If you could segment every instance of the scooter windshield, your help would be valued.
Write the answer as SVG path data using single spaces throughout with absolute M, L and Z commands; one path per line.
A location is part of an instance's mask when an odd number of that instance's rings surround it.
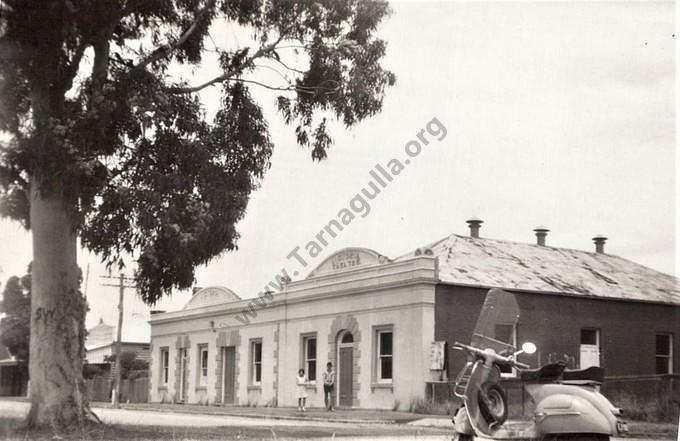
M 471 344 L 473 346 L 484 349 L 488 348 L 492 349 L 497 353 L 511 353 L 515 351 L 515 347 L 510 343 L 513 341 L 512 336 L 519 317 L 519 307 L 514 294 L 498 289 L 491 289 L 487 294 L 476 325 L 473 334 Z

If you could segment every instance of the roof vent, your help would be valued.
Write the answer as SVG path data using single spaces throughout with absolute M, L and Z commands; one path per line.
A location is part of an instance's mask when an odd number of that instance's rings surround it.
M 536 235 L 537 245 L 541 246 L 545 246 L 546 244 L 546 238 L 547 234 L 550 230 L 544 226 L 538 226 L 532 231 L 534 231 Z
M 479 231 L 483 222 L 484 221 L 480 219 L 475 217 L 473 217 L 469 219 L 465 222 L 469 225 L 470 233 L 470 237 L 475 238 L 479 238 Z
M 601 234 L 599 234 L 592 238 L 592 239 L 595 244 L 596 248 L 596 253 L 600 253 L 604 254 L 605 253 L 604 248 L 604 246 L 608 238 Z

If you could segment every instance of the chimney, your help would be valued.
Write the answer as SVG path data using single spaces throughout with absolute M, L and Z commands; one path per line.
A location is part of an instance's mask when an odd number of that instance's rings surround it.
M 473 217 L 469 219 L 465 222 L 469 225 L 470 233 L 470 237 L 475 238 L 479 238 L 479 230 L 481 227 L 482 222 L 483 224 L 483 220 L 480 219 L 475 217 Z
M 605 253 L 604 248 L 604 246 L 608 238 L 601 234 L 599 234 L 592 238 L 592 239 L 595 244 L 596 248 L 596 253 L 600 253 L 604 254 Z
M 192 296 L 193 296 L 198 292 L 203 289 L 203 288 L 199 286 L 196 286 L 192 288 Z
M 544 226 L 537 226 L 533 231 L 535 232 L 537 241 L 537 245 L 542 246 L 546 246 L 546 240 L 547 234 L 550 230 L 548 229 Z

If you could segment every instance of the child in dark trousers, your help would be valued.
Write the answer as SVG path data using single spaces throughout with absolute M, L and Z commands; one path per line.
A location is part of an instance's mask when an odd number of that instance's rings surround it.
M 327 368 L 323 374 L 324 388 L 324 396 L 326 408 L 329 411 L 333 411 L 333 398 L 332 398 L 335 381 L 335 373 L 332 366 L 332 362 L 328 362 L 326 366 Z

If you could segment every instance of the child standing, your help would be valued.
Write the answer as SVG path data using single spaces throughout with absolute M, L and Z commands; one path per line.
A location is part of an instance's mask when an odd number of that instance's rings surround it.
M 297 386 L 296 387 L 296 396 L 298 400 L 298 410 L 304 412 L 305 412 L 305 404 L 307 396 L 306 389 L 307 378 L 306 378 L 304 369 L 300 369 L 297 376 L 296 381 Z
M 324 396 L 326 408 L 329 411 L 333 411 L 333 392 L 335 381 L 335 377 L 336 375 L 331 362 L 328 362 L 326 366 L 327 366 L 327 370 L 323 373 L 324 389 Z

